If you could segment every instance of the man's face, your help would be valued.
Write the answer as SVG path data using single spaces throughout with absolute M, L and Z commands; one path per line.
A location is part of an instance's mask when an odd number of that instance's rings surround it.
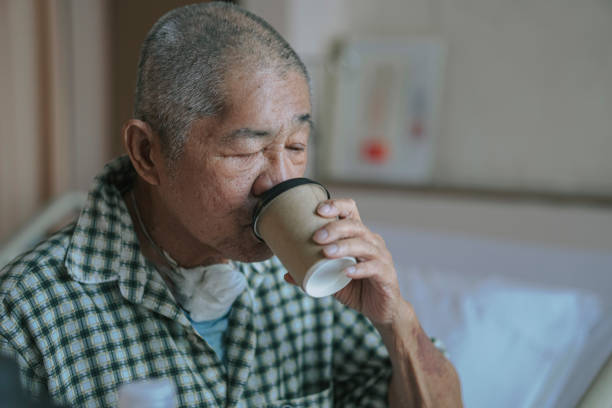
M 272 256 L 269 248 L 255 238 L 251 231 L 253 209 L 259 196 L 273 186 L 287 179 L 303 176 L 307 160 L 307 147 L 311 126 L 311 109 L 308 85 L 302 74 L 291 71 L 283 77 L 274 72 L 266 72 L 233 74 L 227 82 L 228 94 L 226 108 L 219 116 L 197 120 L 191 128 L 183 153 L 174 172 L 163 174 L 160 190 L 166 205 L 176 219 L 182 234 L 186 233 L 202 246 L 199 250 L 214 256 L 244 261 L 260 261 Z

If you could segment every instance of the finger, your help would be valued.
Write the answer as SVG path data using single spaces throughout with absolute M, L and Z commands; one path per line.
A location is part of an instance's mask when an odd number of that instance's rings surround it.
M 349 278 L 357 280 L 378 277 L 383 278 L 384 265 L 381 261 L 377 260 L 370 260 L 372 261 L 362 262 L 358 263 L 349 267 L 344 270 L 344 274 Z
M 322 250 L 325 256 L 329 258 L 339 258 L 347 256 L 351 256 L 356 258 L 359 260 L 368 260 L 383 256 L 379 248 L 361 238 L 346 238 L 348 239 L 343 239 L 324 246 Z
M 298 286 L 298 285 L 289 273 L 286 273 L 284 276 L 285 281 L 293 285 Z
M 339 217 L 340 219 L 346 218 L 350 218 L 360 220 L 360 218 L 355 201 L 351 199 L 332 199 L 321 202 L 317 208 L 317 213 L 321 216 L 327 218 Z
M 350 219 L 345 219 L 341 220 L 336 220 L 330 222 L 313 233 L 313 241 L 319 244 L 323 244 L 330 243 L 337 240 L 347 238 L 360 236 L 374 244 L 376 241 L 373 235 L 365 225 L 358 220 Z

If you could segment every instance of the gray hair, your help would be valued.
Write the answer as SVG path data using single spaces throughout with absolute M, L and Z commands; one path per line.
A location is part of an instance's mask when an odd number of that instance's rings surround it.
M 203 117 L 216 115 L 223 109 L 225 96 L 223 87 L 225 78 L 236 67 L 254 69 L 271 68 L 283 75 L 292 70 L 300 72 L 309 83 L 309 77 L 305 66 L 299 57 L 286 41 L 269 24 L 259 17 L 232 4 L 220 2 L 211 2 L 191 5 L 172 10 L 160 18 L 151 29 L 143 43 L 140 54 L 135 95 L 134 117 L 148 123 L 161 139 L 165 154 L 171 165 L 181 156 L 192 121 Z

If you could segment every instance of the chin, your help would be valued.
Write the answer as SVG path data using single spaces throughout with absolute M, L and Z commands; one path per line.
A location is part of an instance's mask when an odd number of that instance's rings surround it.
M 230 257 L 231 259 L 242 262 L 259 262 L 264 261 L 270 258 L 274 255 L 270 248 L 263 242 L 262 242 L 253 238 L 249 240 L 247 245 L 238 245 L 232 253 Z
M 258 254 L 247 260 L 242 262 L 261 262 L 269 259 L 274 256 L 273 252 L 268 248 L 266 246 L 267 250 L 266 251 Z

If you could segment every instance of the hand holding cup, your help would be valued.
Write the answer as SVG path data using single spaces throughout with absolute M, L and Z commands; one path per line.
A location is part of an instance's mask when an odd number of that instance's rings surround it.
M 329 198 L 329 193 L 320 183 L 304 178 L 296 178 L 280 183 L 264 194 L 255 210 L 253 218 L 253 230 L 256 236 L 267 244 L 287 269 L 294 282 L 303 288 L 306 293 L 314 297 L 322 297 L 336 293 L 352 280 L 343 273 L 346 268 L 356 263 L 355 258 L 349 256 L 332 259 L 327 258 L 323 252 L 322 247 L 313 241 L 312 237 L 315 232 L 331 221 L 320 216 L 316 212 L 319 204 Z

